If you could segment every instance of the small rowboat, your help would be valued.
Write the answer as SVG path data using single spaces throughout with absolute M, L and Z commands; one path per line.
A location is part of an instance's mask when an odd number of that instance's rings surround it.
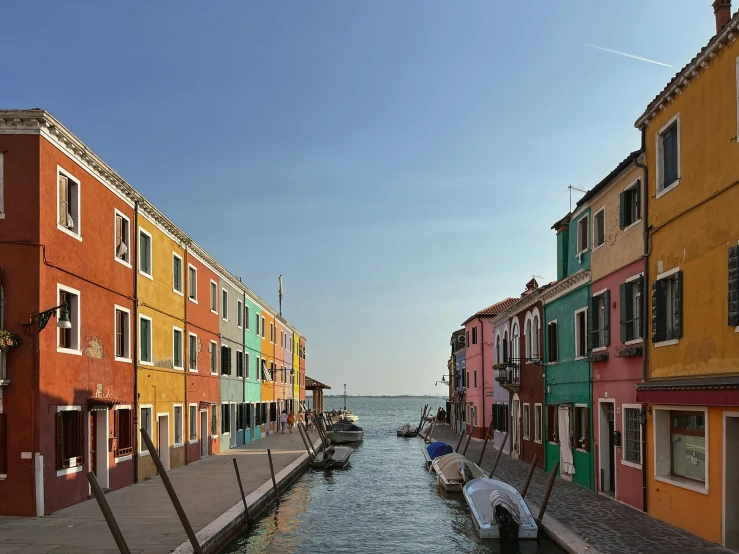
M 437 483 L 449 492 L 461 492 L 465 483 L 472 480 L 484 477 L 484 474 L 480 468 L 470 460 L 463 455 L 458 453 L 452 453 L 436 458 L 431 465 L 432 469 L 437 475 Z
M 471 512 L 472 518 L 477 531 L 482 539 L 537 539 L 538 527 L 526 503 L 519 493 L 510 485 L 501 481 L 485 478 L 478 478 L 466 483 L 463 488 L 463 493 Z
M 424 446 L 422 450 L 424 455 L 426 465 L 427 469 L 437 457 L 454 452 L 454 449 L 449 445 L 440 441 L 435 441 L 430 444 Z

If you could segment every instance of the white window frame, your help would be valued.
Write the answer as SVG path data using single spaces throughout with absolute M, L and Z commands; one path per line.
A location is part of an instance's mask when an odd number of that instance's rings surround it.
M 249 305 L 245 303 L 244 306 L 244 316 L 243 314 L 244 322 L 244 327 L 246 331 L 250 331 L 250 321 L 249 323 L 250 310 Z
M 642 279 L 642 290 L 640 291 L 642 306 L 646 299 L 645 294 L 645 290 L 646 286 L 643 280 L 644 272 L 641 272 L 626 279 L 625 278 L 625 283 L 636 281 Z M 641 344 L 645 341 L 643 337 L 639 337 L 639 338 L 624 342 L 625 345 Z M 640 319 L 643 319 L 643 313 L 639 315 Z M 633 298 L 628 300 L 633 302 Z M 644 328 L 642 324 L 642 332 Z
M 261 320 L 261 337 L 262 339 L 266 339 L 265 332 L 265 320 L 264 316 L 260 316 Z
M 144 409 L 148 409 L 150 412 L 150 421 L 151 429 L 149 429 L 150 433 L 153 432 L 153 423 L 154 413 L 152 404 L 139 404 L 138 411 L 138 418 L 134 426 L 136 431 L 140 433 L 142 419 L 141 414 Z M 137 441 L 138 445 L 138 452 L 139 456 L 147 456 L 151 454 L 148 450 L 144 451 L 141 449 L 145 442 L 141 439 Z
M 131 223 L 129 218 L 122 212 L 116 208 L 114 211 L 114 248 L 113 246 L 114 254 L 114 259 L 119 263 L 130 269 L 131 267 L 132 252 L 130 236 L 131 234 Z M 123 244 L 125 244 L 127 248 L 128 261 L 125 260 L 118 257 L 117 252 L 116 238 L 115 221 L 118 216 L 127 222 L 127 232 L 123 238 Z
M 256 381 L 262 381 L 262 377 L 261 356 L 256 356 L 255 360 L 256 368 Z
M 229 291 L 222 287 L 221 294 L 221 309 L 222 319 L 227 322 L 229 321 L 228 313 L 229 295 Z
M 173 448 L 179 448 L 184 446 L 186 441 L 184 435 L 184 405 L 181 403 L 174 403 L 173 406 L 172 416 L 173 418 L 173 434 L 172 438 L 173 444 Z M 176 408 L 179 407 L 181 411 L 180 426 L 180 436 L 181 442 L 176 442 L 177 433 L 177 429 Z M 189 436 L 189 429 L 188 434 Z
M 114 456 L 114 463 L 116 464 L 127 461 L 131 460 L 133 458 L 133 454 L 129 454 L 121 457 Z M 133 411 L 132 405 L 118 405 L 114 407 L 113 411 L 124 410 L 128 410 Z M 133 416 L 131 422 L 134 426 Z M 131 430 L 135 433 L 135 429 Z M 143 441 L 138 441 L 141 442 Z
M 57 477 L 63 476 L 80 472 L 82 471 L 85 465 L 85 460 L 89 465 L 89 441 L 86 445 L 88 452 L 82 454 L 83 463 L 74 467 L 66 468 L 57 470 L 56 473 Z M 81 405 L 66 405 L 64 406 L 57 406 L 57 412 L 72 411 L 78 411 L 82 413 L 82 419 L 86 417 Z M 89 420 L 86 426 L 89 430 Z
M 678 186 L 681 179 L 681 169 L 680 120 L 680 114 L 676 113 L 656 134 L 656 151 L 657 155 L 656 166 L 656 199 L 658 199 Z M 664 172 L 663 159 L 663 134 L 674 124 L 676 124 L 677 138 L 677 179 L 666 187 L 662 182 Z
M 197 403 L 188 403 L 188 444 L 197 444 L 199 441 L 199 437 L 200 411 Z M 190 432 L 192 424 L 191 417 L 191 412 L 192 408 L 195 408 L 195 438 L 193 439 Z
M 198 304 L 198 291 L 197 287 L 198 275 L 198 268 L 192 264 L 188 263 L 188 297 L 189 301 Z M 190 277 L 190 270 L 194 270 L 195 279 L 194 280 L 194 285 Z M 194 298 L 189 294 L 194 291 Z
M 250 369 L 249 367 L 250 355 L 248 351 L 244 351 L 244 378 L 246 379 L 250 379 Z
M 192 373 L 198 373 L 198 358 L 197 347 L 198 337 L 196 333 L 188 332 L 188 359 L 187 363 L 188 371 Z M 195 369 L 190 368 L 191 350 L 191 338 L 194 337 L 196 345 L 195 360 Z
M 270 342 L 271 344 L 275 344 L 275 326 L 273 322 L 270 322 Z
M 626 437 L 625 414 L 626 409 L 637 409 L 641 414 L 642 404 L 635 404 L 623 403 L 621 406 L 621 414 L 622 424 L 621 428 L 622 436 L 622 445 L 621 449 L 622 453 L 620 461 L 622 465 L 641 470 L 643 467 L 644 458 L 643 445 L 643 425 L 639 424 L 639 440 L 640 462 L 636 463 L 626 460 L 625 455 L 626 451 L 625 444 Z
M 210 365 L 210 375 L 219 375 L 219 361 L 218 357 L 219 347 L 216 341 L 211 340 L 210 343 L 211 349 L 209 353 L 210 355 L 209 363 Z M 213 352 L 215 352 L 215 364 L 213 364 Z
M 139 365 L 149 366 L 153 366 L 153 318 L 144 314 L 139 314 L 139 321 L 137 322 L 138 348 L 137 356 L 139 361 Z M 150 324 L 149 327 L 150 331 L 149 344 L 149 355 L 150 361 L 141 360 L 141 351 L 140 347 L 141 343 L 141 329 L 140 320 L 142 319 L 148 320 Z
M 128 321 L 128 329 L 126 329 L 127 356 L 120 357 L 115 354 L 115 345 L 113 351 L 115 361 L 131 363 L 132 362 L 131 351 L 131 313 L 129 309 L 119 305 L 115 304 L 114 307 L 114 344 L 115 342 L 116 311 L 126 312 Z
M 243 303 L 241 299 L 237 299 L 237 327 L 241 329 L 243 329 L 243 322 L 244 316 L 243 307 Z
M 82 242 L 82 233 L 81 216 L 82 212 L 81 205 L 81 180 L 57 164 L 56 181 L 55 187 L 56 195 L 56 209 L 55 216 L 57 229 L 77 240 Z M 76 225 L 79 232 L 76 233 L 59 224 L 59 176 L 61 175 L 65 176 L 68 180 L 73 180 L 77 187 Z
M 173 355 L 172 357 L 173 369 L 184 370 L 184 333 L 182 329 L 176 326 L 173 326 L 172 341 L 173 350 L 172 351 Z M 180 365 L 175 365 L 176 354 L 175 345 L 175 336 L 178 331 L 180 335 L 180 346 L 181 350 L 180 355 Z
M 77 299 L 76 306 L 69 306 L 70 319 L 73 323 L 73 327 L 72 332 L 76 331 L 76 344 L 77 348 L 68 348 L 60 346 L 59 335 L 59 331 L 56 332 L 57 352 L 62 353 L 82 356 L 81 341 L 81 295 L 80 291 L 71 287 L 58 283 L 56 297 L 58 302 L 62 291 L 76 295 Z M 61 308 L 57 310 L 57 319 L 58 319 Z M 76 324 L 76 329 L 74 328 Z
M 172 267 L 173 273 L 172 287 L 172 291 L 176 294 L 180 296 L 184 296 L 184 265 L 182 256 L 173 251 L 173 263 Z M 175 258 L 179 259 L 180 265 L 180 281 L 179 285 L 181 290 L 178 291 L 175 287 L 174 278 L 174 260 Z
M 153 239 L 152 234 L 145 229 L 139 225 L 139 234 L 137 238 L 137 257 L 136 262 L 139 274 L 153 281 Z M 149 242 L 150 246 L 149 253 L 148 263 L 151 273 L 147 273 L 141 269 L 140 258 L 141 239 L 141 234 L 145 235 L 149 238 Z
M 575 311 L 574 314 L 575 334 L 574 338 L 575 342 L 575 350 L 574 348 L 575 355 L 574 360 L 582 360 L 587 358 L 587 349 L 588 331 L 587 327 L 588 317 L 588 308 L 584 307 Z M 583 312 L 585 312 L 585 336 L 584 355 L 578 355 L 578 339 L 580 335 L 579 328 L 578 319 L 578 315 Z
M 653 429 L 654 476 L 655 480 L 709 496 L 710 458 L 710 424 L 708 407 L 702 406 L 653 405 Z M 670 444 L 671 440 L 670 427 L 670 411 L 682 411 L 703 412 L 705 420 L 705 435 L 706 439 L 705 458 L 705 464 L 706 470 L 704 487 L 697 482 L 685 480 L 671 476 L 671 459 Z M 667 449 L 666 457 L 659 447 L 664 450 L 665 444 Z
M 642 218 L 641 214 L 642 210 L 642 198 L 639 198 L 640 212 L 640 216 L 627 226 L 624 227 L 623 232 L 625 232 L 635 227 L 642 222 Z M 623 189 L 623 192 L 626 192 L 636 187 L 637 183 L 640 183 L 641 177 L 637 178 Z
M 538 444 L 542 444 L 543 440 L 543 421 L 544 417 L 543 408 L 543 403 L 534 403 L 534 442 Z M 539 413 L 540 415 L 537 421 L 537 406 L 539 409 Z M 536 438 L 537 434 L 537 423 L 538 425 L 538 429 L 539 439 Z
M 218 308 L 218 284 L 214 280 L 210 279 L 210 287 L 209 298 L 210 312 L 219 315 Z M 215 310 L 213 307 L 213 297 L 214 299 L 213 292 L 215 289 Z
M 581 249 L 580 247 L 581 243 L 581 239 L 580 232 L 584 228 L 586 233 L 588 233 L 590 223 L 588 219 L 590 214 L 585 214 L 577 220 L 577 246 L 578 250 L 576 256 L 580 256 L 589 250 L 590 245 L 590 241 L 588 236 L 586 234 L 585 241 L 585 247 Z M 581 222 L 585 221 L 584 226 Z
M 678 266 L 657 275 L 656 280 L 668 279 L 680 271 L 680 267 Z M 675 345 L 679 344 L 680 340 L 679 337 L 675 339 L 670 339 L 654 343 L 654 347 L 658 348 Z M 668 310 L 668 318 L 672 315 L 669 313 L 674 311 L 672 310 Z M 643 295 L 645 294 L 645 290 L 641 290 Z M 646 300 L 643 296 L 642 301 L 643 302 Z M 643 288 L 644 289 L 646 288 L 646 283 Z M 671 316 L 674 317 L 674 314 Z
M 598 210 L 592 214 L 592 228 L 591 232 L 593 241 L 593 245 L 592 252 L 594 252 L 604 245 L 606 241 L 606 206 L 604 205 Z M 603 242 L 597 245 L 596 246 L 597 235 L 596 228 L 596 224 L 597 216 L 603 211 Z
M 604 311 L 610 310 L 610 306 L 606 305 L 604 295 L 610 289 L 603 289 L 599 291 L 592 294 L 593 299 L 598 298 L 603 300 L 603 307 Z M 608 348 L 608 346 L 600 346 L 592 348 L 592 352 L 597 352 L 606 351 Z M 599 323 L 599 332 L 603 332 L 605 336 L 605 332 L 600 326 L 600 320 Z M 586 337 L 590 337 L 590 329 L 588 328 Z M 593 317 L 599 317 L 599 314 L 593 314 L 592 318 Z M 586 341 L 586 351 L 587 349 L 587 339 Z M 587 314 L 586 316 L 586 324 L 587 322 Z M 610 334 L 610 326 L 608 331 Z M 599 304 L 600 307 L 600 301 Z
M 531 429 L 531 407 L 530 403 L 524 403 L 522 412 L 521 417 L 523 424 L 524 429 L 523 436 L 523 440 L 531 440 L 530 427 Z M 528 418 L 528 422 L 526 421 Z

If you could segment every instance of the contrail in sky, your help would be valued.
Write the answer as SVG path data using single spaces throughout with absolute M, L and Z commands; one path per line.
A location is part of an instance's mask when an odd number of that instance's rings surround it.
M 662 66 L 669 67 L 674 67 L 668 64 L 646 58 L 623 52 L 616 50 L 603 47 L 591 44 L 583 43 L 582 45 L 586 47 L 603 51 L 623 56 L 642 61 Z

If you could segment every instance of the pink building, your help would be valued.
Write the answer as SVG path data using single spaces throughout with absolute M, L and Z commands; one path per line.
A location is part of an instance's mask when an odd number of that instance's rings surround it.
M 466 389 L 466 418 L 468 432 L 472 431 L 475 438 L 484 438 L 492 420 L 492 408 L 494 392 L 494 345 L 489 320 L 513 305 L 518 299 L 508 298 L 475 313 L 464 322 L 466 349 L 466 364 L 464 378 L 464 382 Z

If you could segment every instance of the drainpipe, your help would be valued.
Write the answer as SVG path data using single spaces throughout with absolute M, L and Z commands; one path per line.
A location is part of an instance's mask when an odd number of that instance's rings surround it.
M 134 421 L 134 429 L 138 428 L 140 424 L 138 406 L 138 331 L 139 327 L 138 316 L 138 289 L 139 239 L 139 225 L 138 221 L 139 213 L 139 200 L 137 199 L 134 206 L 134 235 L 131 243 L 133 254 L 134 252 L 132 263 L 134 286 L 133 297 L 133 311 L 134 315 L 132 339 L 133 347 L 132 357 L 133 365 L 133 379 L 134 393 L 133 397 Z M 134 432 L 134 438 L 133 442 L 134 450 L 133 462 L 134 472 L 134 483 L 138 482 L 139 457 L 139 432 Z
M 648 304 L 645 300 L 647 297 L 647 290 L 650 290 L 649 281 L 649 268 L 648 264 L 649 244 L 648 208 L 649 200 L 648 175 L 648 169 L 646 165 L 641 163 L 637 160 L 635 165 L 643 170 L 644 174 L 643 199 L 643 255 L 644 265 L 643 272 L 644 274 L 642 292 L 642 315 L 641 328 L 643 340 L 642 373 L 642 382 L 646 382 L 647 376 L 648 359 L 647 337 L 645 332 L 647 328 L 646 324 L 648 315 Z M 644 423 L 642 423 L 642 488 L 643 511 L 647 512 L 647 486 L 646 453 L 647 444 L 646 435 L 646 404 L 642 404 L 642 413 L 644 417 Z M 645 152 L 646 132 L 645 128 L 642 128 L 641 147 L 642 152 Z

